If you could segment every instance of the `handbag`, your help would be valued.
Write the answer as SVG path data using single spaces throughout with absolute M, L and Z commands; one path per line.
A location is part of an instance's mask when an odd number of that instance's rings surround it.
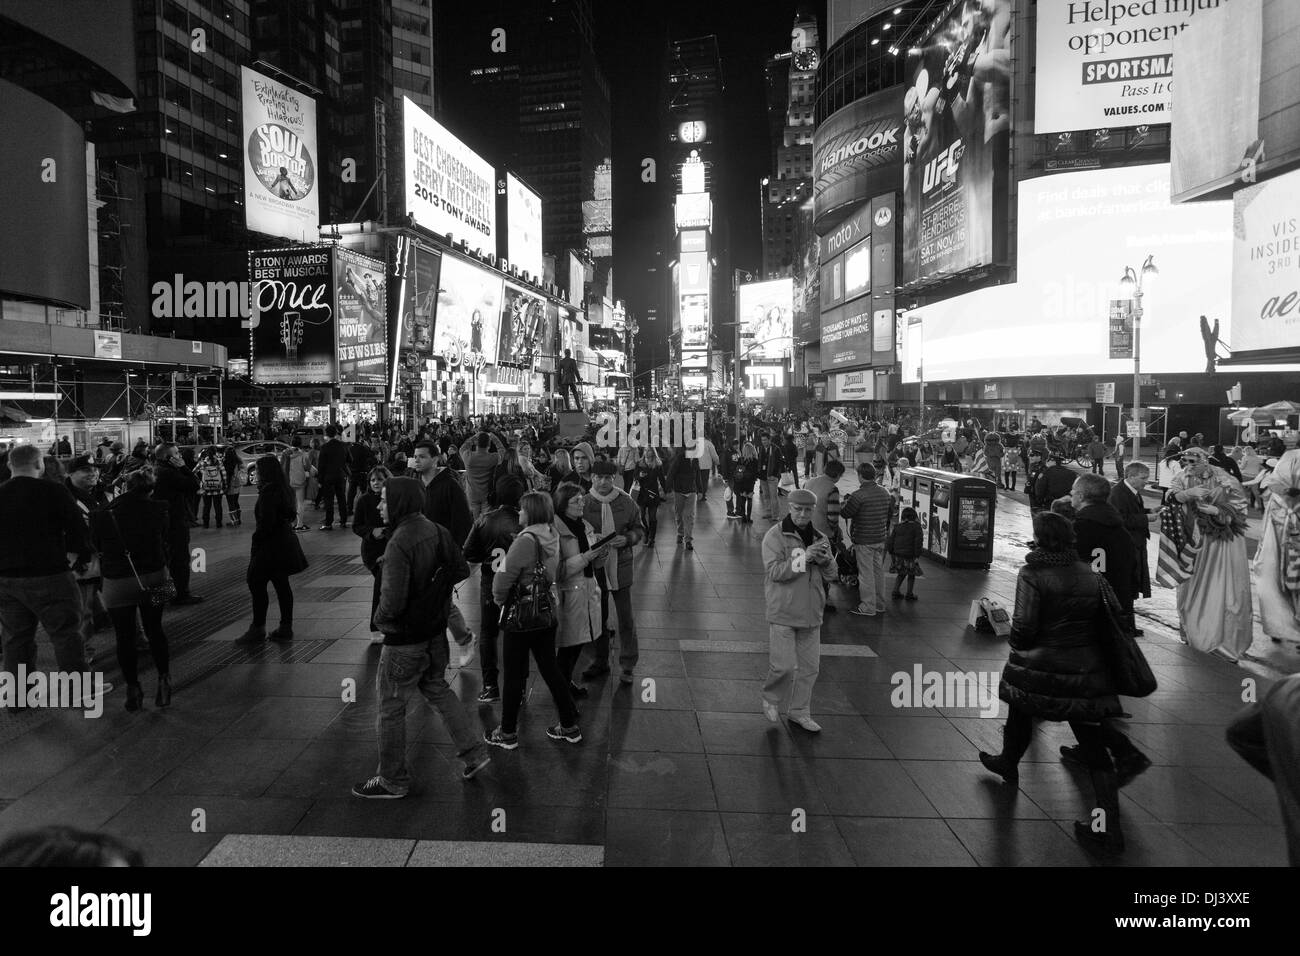
M 161 584 L 147 588 L 143 583 L 134 564 L 131 551 L 125 547 L 125 541 L 115 514 L 111 508 L 107 510 L 120 540 L 122 540 L 124 554 L 140 589 L 142 596 L 147 599 L 150 605 L 154 607 L 162 607 L 175 598 L 177 593 L 175 585 L 164 569 L 164 579 Z
M 1126 622 L 1114 591 L 1104 577 L 1098 574 L 1101 603 L 1099 614 L 1099 640 L 1118 694 L 1129 697 L 1146 697 L 1157 689 L 1157 681 L 1142 651 Z
M 501 617 L 501 630 L 509 633 L 544 629 L 556 626 L 557 621 L 555 605 L 540 543 L 536 536 L 531 534 L 537 549 L 537 557 L 532 576 L 527 584 L 518 579 L 513 584 Z

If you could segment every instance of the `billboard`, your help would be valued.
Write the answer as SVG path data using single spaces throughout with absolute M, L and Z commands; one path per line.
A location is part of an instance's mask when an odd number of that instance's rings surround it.
M 245 140 L 244 157 L 244 195 L 246 226 L 253 231 L 299 241 L 316 240 L 319 234 L 319 154 L 317 145 L 316 106 L 313 98 L 242 66 L 242 117 Z
M 940 18 L 934 32 L 909 51 L 907 74 L 911 82 L 904 101 L 906 129 L 903 162 L 904 221 L 903 284 L 999 261 L 1003 256 L 1010 116 L 1010 57 L 1008 45 L 1011 0 L 953 0 Z
M 506 256 L 511 265 L 529 273 L 535 281 L 541 281 L 543 274 L 542 215 L 542 201 L 540 196 L 510 172 L 505 174 L 507 208 L 506 247 Z
M 688 295 L 683 293 L 680 297 L 680 307 L 682 338 L 681 349 L 708 349 L 710 316 L 709 311 L 709 296 L 705 294 Z
M 1236 358 L 1241 352 L 1300 347 L 1300 259 L 1300 170 L 1239 191 L 1233 197 L 1234 216 L 1231 344 Z
M 712 222 L 710 193 L 700 193 L 680 194 L 675 197 L 675 225 L 678 230 L 693 228 L 708 228 Z
M 335 248 L 334 253 L 333 278 L 337 297 L 338 353 L 338 381 L 344 385 L 368 385 L 383 386 L 387 380 L 387 296 L 383 263 L 342 248 Z
M 547 322 L 545 300 L 538 296 L 506 283 L 502 300 L 496 362 L 531 366 L 534 357 L 542 353 Z
M 331 247 L 298 247 L 275 250 L 261 250 L 249 253 L 249 276 L 255 287 L 254 295 L 255 315 L 250 321 L 251 380 L 254 384 L 273 385 L 334 382 L 337 378 L 337 335 Z
M 679 251 L 683 253 L 698 252 L 702 253 L 707 251 L 707 231 L 702 230 L 686 230 L 681 232 L 679 236 Z
M 863 301 L 840 307 L 822 316 L 821 356 L 823 367 L 827 372 L 849 368 L 870 366 L 872 342 L 871 331 L 871 300 Z
M 737 305 L 741 338 L 740 347 L 742 356 L 754 360 L 766 358 L 782 358 L 793 349 L 793 279 L 789 277 L 770 281 L 742 284 L 737 287 Z
M 871 243 L 869 238 L 860 242 L 844 254 L 844 300 L 849 301 L 868 292 L 871 286 Z
M 404 182 L 406 210 L 414 215 L 420 225 L 436 233 L 450 233 L 458 240 L 464 239 L 470 248 L 490 252 L 496 249 L 495 173 L 493 167 L 438 123 L 410 99 L 403 96 L 404 148 Z
M 503 280 L 499 275 L 454 256 L 443 256 L 438 286 L 435 323 L 435 352 L 444 359 L 452 371 L 463 368 L 474 369 L 496 362 L 502 302 Z
M 793 265 L 794 293 L 794 338 L 801 343 L 817 340 L 820 335 L 820 267 L 819 244 L 813 228 L 813 202 L 804 202 L 795 215 L 795 247 L 798 251 Z
M 1150 0 L 1134 1 L 1101 4 L 1072 2 L 1039 3 L 1036 34 L 1035 133 L 1129 127 L 1170 121 L 1174 41 L 1179 32 L 1227 0 L 1199 0 L 1193 3 Z M 1234 80 L 1221 70 L 1205 69 L 1202 73 L 1225 86 Z
M 903 133 L 903 95 L 905 87 L 900 85 L 853 102 L 832 114 L 818 127 L 814 138 L 813 197 L 818 225 L 824 229 L 828 222 L 835 222 L 837 214 L 882 193 L 900 188 Z
M 679 266 L 679 291 L 681 295 L 694 294 L 708 294 L 710 290 L 711 269 L 709 258 L 706 253 L 683 253 Z

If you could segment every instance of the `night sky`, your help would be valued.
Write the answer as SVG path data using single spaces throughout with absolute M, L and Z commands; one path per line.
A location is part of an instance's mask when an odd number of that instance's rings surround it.
M 669 41 L 715 33 L 718 38 L 725 86 L 727 139 L 721 158 L 721 194 L 714 197 L 715 215 L 725 215 L 731 222 L 732 263 L 736 268 L 757 269 L 761 264 L 759 181 L 770 172 L 764 77 L 765 58 L 790 48 L 790 33 L 797 9 L 813 11 L 825 32 L 825 3 L 793 0 L 671 0 L 667 2 L 602 2 L 594 3 L 597 36 L 611 88 L 613 119 L 615 293 L 638 316 L 644 315 L 656 277 L 645 270 L 654 267 L 656 250 L 671 258 L 671 250 L 659 248 L 671 187 L 670 172 L 663 162 L 666 131 L 658 129 L 659 104 Z M 641 183 L 641 160 L 651 156 L 660 161 L 658 188 Z M 662 343 L 668 316 L 661 314 L 655 365 L 667 361 Z M 644 348 L 637 349 L 639 366 L 651 359 Z M 643 320 L 642 344 L 651 340 Z

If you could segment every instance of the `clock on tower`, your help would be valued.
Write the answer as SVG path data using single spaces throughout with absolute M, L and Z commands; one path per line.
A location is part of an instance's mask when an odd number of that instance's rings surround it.
M 689 143 L 695 143 L 702 142 L 705 138 L 707 129 L 706 124 L 701 120 L 683 122 L 679 128 L 679 135 L 682 141 Z
M 803 49 L 793 53 L 793 64 L 797 70 L 805 72 L 814 71 L 818 68 L 819 58 L 817 51 L 810 49 Z

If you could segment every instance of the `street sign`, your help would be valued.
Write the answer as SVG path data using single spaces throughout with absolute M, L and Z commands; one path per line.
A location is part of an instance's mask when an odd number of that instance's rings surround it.
M 406 353 L 405 360 L 407 367 L 411 369 L 415 369 L 419 367 L 421 363 L 421 358 L 418 352 L 411 350 Z
M 375 402 L 381 402 L 386 401 L 386 388 L 381 385 L 359 384 L 349 384 L 345 383 L 340 385 L 340 397 L 342 401 Z
M 1140 436 L 1147 437 L 1146 423 L 1133 421 L 1129 420 L 1126 424 L 1126 428 L 1127 436 L 1131 438 Z
M 1114 404 L 1115 400 L 1115 382 L 1099 382 L 1095 384 L 1095 402 L 1099 404 Z

